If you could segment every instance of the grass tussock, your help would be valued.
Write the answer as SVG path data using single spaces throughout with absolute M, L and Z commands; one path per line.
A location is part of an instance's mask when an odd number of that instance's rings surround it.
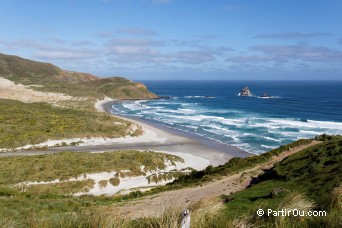
M 282 210 L 291 211 L 297 210 L 301 213 L 307 213 L 315 209 L 316 205 L 314 201 L 308 198 L 308 197 L 301 193 L 294 192 L 286 196 L 279 205 L 277 209 L 278 211 Z M 299 222 L 305 219 L 304 217 L 298 216 L 293 216 L 292 214 L 289 216 L 281 216 L 275 217 L 275 223 L 280 227 L 284 227 L 285 224 L 291 222 L 291 223 L 295 221 Z M 292 221 L 287 221 L 287 220 L 291 220 Z
M 298 210 L 307 212 L 314 209 L 316 206 L 314 202 L 306 196 L 304 194 L 298 193 L 292 193 L 290 194 L 284 198 L 280 204 L 278 209 L 286 209 L 287 211 L 291 211 L 295 209 L 299 209 Z
M 120 183 L 120 179 L 117 177 L 109 179 L 109 183 L 114 186 L 118 186 Z
M 260 227 L 253 223 L 251 218 L 245 217 L 240 217 L 233 219 L 233 221 L 230 221 L 227 223 L 227 227 L 236 228 L 253 228 Z
M 339 211 L 342 211 L 342 185 L 338 186 L 340 187 L 337 187 L 333 190 L 331 198 L 332 198 L 331 202 L 330 207 L 335 209 Z
M 211 199 L 206 199 L 194 203 L 189 206 L 189 209 L 191 213 L 191 226 L 194 227 L 203 228 L 207 227 L 208 223 L 213 223 L 217 218 L 217 216 L 220 210 L 222 210 L 223 206 L 222 200 L 218 198 L 213 198 Z
M 99 183 L 100 188 L 105 188 L 107 186 L 108 182 L 107 180 L 100 180 Z
M 78 213 L 74 213 L 59 215 L 52 216 L 47 219 L 42 219 L 38 218 L 27 222 L 28 227 L 47 227 L 45 228 L 54 227 L 72 228 L 77 227 L 89 227 L 89 228 L 93 227 L 114 228 L 123 228 L 128 227 L 129 221 L 123 218 L 120 214 L 114 213 L 109 213 L 105 211 L 101 210 L 91 210 L 89 211 L 83 211 Z

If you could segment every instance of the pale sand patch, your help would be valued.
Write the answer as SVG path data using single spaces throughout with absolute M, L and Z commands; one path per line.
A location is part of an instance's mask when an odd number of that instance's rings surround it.
M 171 165 L 171 161 L 165 160 L 166 169 L 159 169 L 153 170 L 146 172 L 146 176 L 119 177 L 121 183 L 117 186 L 113 186 L 109 181 L 112 177 L 113 179 L 118 172 L 111 172 L 89 173 L 80 175 L 75 178 L 71 178 L 67 180 L 62 181 L 58 179 L 51 181 L 35 181 L 31 182 L 27 181 L 14 185 L 24 189 L 32 185 L 47 184 L 51 184 L 67 182 L 71 181 L 94 180 L 95 183 L 93 187 L 86 192 L 79 192 L 74 194 L 75 196 L 86 195 L 93 195 L 97 196 L 102 195 L 108 195 L 110 196 L 118 193 L 122 194 L 126 194 L 134 190 L 145 190 L 151 187 L 160 186 L 174 181 L 174 178 L 169 179 L 158 182 L 159 183 L 151 182 L 149 184 L 147 177 L 154 174 L 163 174 L 172 170 L 182 171 L 187 172 L 189 171 L 189 167 L 194 169 L 201 170 L 205 168 L 209 165 L 209 161 L 203 158 L 194 156 L 190 154 L 181 153 L 177 152 L 167 152 L 168 154 L 172 154 L 183 158 L 184 162 L 175 162 L 175 165 Z M 101 187 L 99 183 L 102 179 L 108 181 L 107 185 L 105 187 Z M 125 173 L 129 173 L 129 170 L 122 170 L 119 172 Z M 145 169 L 142 165 L 141 170 Z
M 4 148 L 0 149 L 0 152 L 14 151 L 26 149 L 39 148 L 49 148 L 54 147 L 58 145 L 61 146 L 63 142 L 70 146 L 73 143 L 77 143 L 80 147 L 83 146 L 109 145 L 119 144 L 122 145 L 127 145 L 144 143 L 148 142 L 159 143 L 165 143 L 167 140 L 166 136 L 158 134 L 158 132 L 153 131 L 150 129 L 144 129 L 143 135 L 135 137 L 133 136 L 128 136 L 117 138 L 96 137 L 86 138 L 87 137 L 81 138 L 72 138 L 67 139 L 67 138 L 59 140 L 48 140 L 44 142 L 37 144 L 30 144 L 20 147 L 13 149 L 8 149 Z
M 31 87 L 38 87 L 38 85 L 33 85 L 25 86 L 21 84 L 16 84 L 12 81 L 9 80 L 2 77 L 0 77 L 0 98 L 5 99 L 17 100 L 20 101 L 28 103 L 35 102 L 42 102 L 55 103 L 59 101 L 74 100 L 78 100 L 78 99 L 64 94 L 58 93 L 48 92 L 44 92 L 36 91 L 30 88 Z
M 113 101 L 117 99 L 108 98 L 110 97 L 105 96 L 103 100 L 97 100 L 97 102 L 95 104 L 95 108 L 100 112 L 105 112 L 104 108 L 103 107 L 104 104 L 110 101 Z

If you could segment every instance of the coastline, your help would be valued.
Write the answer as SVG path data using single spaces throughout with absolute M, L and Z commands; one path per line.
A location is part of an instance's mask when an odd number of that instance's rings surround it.
M 228 145 L 209 140 L 199 136 L 194 135 L 174 129 L 172 129 L 136 118 L 128 117 L 111 113 L 113 104 L 124 100 L 117 100 L 106 98 L 95 103 L 95 106 L 98 111 L 102 112 L 106 112 L 117 117 L 141 126 L 144 132 L 142 136 L 138 136 L 137 138 L 142 137 L 145 135 L 149 135 L 148 140 L 145 141 L 145 145 L 141 145 L 145 149 L 177 155 L 177 153 L 188 154 L 209 160 L 210 165 L 216 166 L 224 164 L 233 157 L 245 157 L 253 155 L 233 146 Z
M 109 114 L 133 123 L 142 127 L 143 134 L 135 137 L 129 136 L 118 138 L 104 138 L 100 137 L 86 138 L 78 138 L 55 140 L 51 140 L 35 145 L 28 145 L 11 150 L 1 149 L 0 157 L 11 156 L 25 156 L 43 154 L 51 154 L 63 151 L 80 152 L 102 152 L 120 150 L 148 150 L 152 151 L 172 154 L 178 156 L 191 163 L 190 167 L 200 170 L 204 169 L 209 165 L 217 166 L 225 163 L 233 157 L 245 157 L 253 155 L 233 146 L 220 143 L 202 137 L 175 129 L 171 129 L 156 123 L 151 123 L 144 120 L 123 116 L 111 113 L 113 103 L 123 101 L 117 100 L 106 97 L 102 100 L 98 100 L 94 105 L 99 112 L 106 112 Z M 55 144 L 58 144 L 66 142 L 69 146 L 61 147 L 54 147 Z M 81 145 L 71 146 L 70 142 L 84 141 Z
M 119 138 L 92 138 L 82 139 L 88 141 L 78 146 L 50 147 L 48 146 L 56 143 L 76 141 L 81 139 L 76 139 L 50 140 L 41 144 L 46 145 L 50 148 L 43 149 L 23 150 L 26 148 L 20 148 L 19 151 L 11 152 L 4 152 L 0 153 L 0 157 L 13 156 L 26 156 L 44 154 L 52 154 L 64 151 L 75 152 L 79 152 L 100 153 L 109 151 L 124 150 L 129 150 L 150 151 L 175 155 L 183 159 L 185 162 L 178 162 L 174 165 L 168 165 L 165 170 L 161 170 L 157 169 L 156 173 L 173 170 L 181 171 L 190 168 L 197 170 L 202 170 L 208 167 L 209 165 L 216 166 L 224 164 L 230 159 L 234 157 L 244 157 L 252 155 L 235 147 L 192 136 L 183 132 L 172 129 L 138 119 L 124 117 L 119 115 L 116 115 L 111 112 L 113 103 L 122 101 L 120 100 L 114 100 L 107 97 L 103 100 L 97 101 L 94 106 L 100 112 L 105 112 L 109 114 L 133 123 L 135 128 L 141 127 L 143 134 L 139 136 L 127 136 Z M 121 178 L 119 186 L 113 187 L 109 186 L 105 188 L 100 187 L 99 181 L 114 176 L 107 172 L 87 174 L 89 179 L 93 179 L 95 183 L 94 187 L 88 192 L 79 192 L 75 195 L 91 194 L 92 195 L 100 195 L 104 194 L 108 195 L 129 193 L 132 189 L 147 190 L 152 187 L 165 184 L 174 180 L 174 178 L 157 183 L 150 183 L 145 176 L 138 176 L 131 178 Z M 26 183 L 26 185 L 43 184 L 50 184 L 47 182 L 40 183 Z M 53 183 L 59 183 L 60 179 L 50 182 Z

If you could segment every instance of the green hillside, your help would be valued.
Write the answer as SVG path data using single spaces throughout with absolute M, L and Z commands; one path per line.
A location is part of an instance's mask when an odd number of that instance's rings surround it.
M 324 142 L 296 153 L 276 164 L 255 179 L 254 184 L 242 191 L 229 195 L 222 195 L 218 200 L 206 201 L 190 206 L 192 227 L 284 227 L 342 227 L 342 136 L 324 136 L 316 138 Z M 146 218 L 131 220 L 121 217 L 107 207 L 122 201 L 129 203 L 129 199 L 141 196 L 142 192 L 134 192 L 127 196 L 118 197 L 92 196 L 79 197 L 62 195 L 54 192 L 47 193 L 38 191 L 34 194 L 27 192 L 20 192 L 16 189 L 12 189 L 5 185 L 0 186 L 0 202 L 2 206 L 0 212 L 0 224 L 4 227 L 178 227 L 181 215 L 179 211 L 167 211 L 158 218 Z M 326 211 L 326 216 L 301 217 L 297 216 L 259 216 L 255 213 L 259 209 L 267 210 L 296 209 L 303 211 Z M 258 163 L 257 158 L 241 158 L 241 160 L 226 163 L 226 165 L 220 167 L 220 172 L 208 173 L 211 168 L 207 169 L 206 177 L 214 175 L 214 179 L 225 169 L 232 173 Z M 25 160 L 25 164 L 37 158 L 37 156 L 21 158 L 3 158 L 9 165 L 18 167 L 19 172 L 21 166 L 15 166 L 20 161 Z M 66 189 L 78 189 L 93 183 L 71 183 L 71 186 L 59 186 L 62 192 Z M 273 154 L 280 153 L 287 145 L 270 152 Z M 56 155 L 48 155 L 44 158 L 48 161 L 50 157 L 69 155 L 67 153 Z M 297 144 L 307 143 L 307 141 L 300 140 Z M 265 160 L 270 155 L 265 155 L 260 158 Z M 89 157 L 94 155 L 85 154 Z M 123 157 L 126 162 L 127 157 Z
M 25 85 L 42 85 L 45 87 L 34 87 L 34 89 L 43 91 L 64 93 L 72 96 L 76 96 L 102 98 L 106 96 L 113 98 L 134 98 L 138 99 L 153 98 L 157 96 L 150 92 L 143 84 L 130 81 L 130 80 L 120 77 L 100 78 L 90 74 L 63 70 L 51 64 L 33 61 L 14 56 L 2 54 L 0 52 L 0 76 L 15 82 Z
M 290 156 L 277 164 L 270 170 L 266 170 L 265 174 L 258 177 L 255 184 L 245 190 L 229 196 L 221 196 L 225 202 L 224 208 L 216 218 L 219 219 L 208 223 L 215 223 L 220 225 L 213 227 L 226 227 L 234 222 L 259 227 L 342 227 L 342 136 L 332 137 L 321 144 L 309 148 Z M 256 213 L 258 209 L 268 210 L 295 209 L 306 211 L 325 211 L 327 216 L 298 217 L 300 216 L 258 216 Z

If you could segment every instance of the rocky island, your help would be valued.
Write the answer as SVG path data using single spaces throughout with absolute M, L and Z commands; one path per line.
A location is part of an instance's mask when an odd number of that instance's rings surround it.
M 240 91 L 239 96 L 252 96 L 253 95 L 248 87 L 245 87 Z
M 264 94 L 259 97 L 261 98 L 271 98 L 271 97 L 268 93 L 264 93 Z

